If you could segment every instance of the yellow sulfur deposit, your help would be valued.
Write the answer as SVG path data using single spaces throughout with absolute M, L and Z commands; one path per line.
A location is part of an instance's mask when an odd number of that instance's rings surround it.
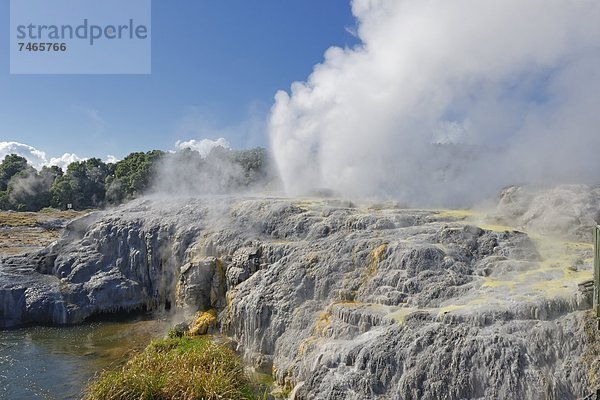
M 215 327 L 217 322 L 217 313 L 214 309 L 210 309 L 212 310 L 197 313 L 197 315 L 192 325 L 189 330 L 189 334 L 193 336 L 198 335 L 205 335 L 209 329 Z

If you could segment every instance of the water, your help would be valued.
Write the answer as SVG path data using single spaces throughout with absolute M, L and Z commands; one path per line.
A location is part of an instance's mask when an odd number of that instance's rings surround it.
M 12 400 L 45 399 L 79 399 L 86 384 L 96 373 L 110 366 L 117 366 L 124 362 L 128 356 L 146 346 L 152 338 L 163 336 L 171 325 L 166 320 L 149 320 L 139 319 L 135 321 L 123 322 L 98 322 L 72 327 L 36 327 L 7 331 L 0 331 L 0 399 Z

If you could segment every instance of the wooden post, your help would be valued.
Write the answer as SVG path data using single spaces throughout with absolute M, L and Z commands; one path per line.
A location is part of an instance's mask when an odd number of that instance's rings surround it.
M 594 228 L 594 290 L 593 307 L 597 317 L 598 321 L 598 327 L 600 330 L 600 224 Z

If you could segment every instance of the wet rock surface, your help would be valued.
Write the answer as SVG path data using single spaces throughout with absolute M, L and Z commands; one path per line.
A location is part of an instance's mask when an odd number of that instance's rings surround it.
M 214 197 L 176 200 L 140 199 L 113 210 L 97 213 L 72 223 L 58 242 L 37 254 L 0 260 L 2 273 L 18 277 L 0 284 L 1 323 L 4 327 L 30 323 L 78 323 L 93 315 L 121 310 L 179 308 L 189 315 L 211 310 L 218 312 L 219 329 L 237 343 L 238 350 L 258 369 L 273 374 L 278 383 L 292 390 L 295 399 L 498 399 L 579 398 L 591 392 L 588 374 L 590 354 L 589 316 L 590 294 L 578 291 L 578 284 L 591 277 L 591 246 L 481 223 L 481 217 L 469 212 L 402 209 L 395 205 L 356 205 L 336 200 Z

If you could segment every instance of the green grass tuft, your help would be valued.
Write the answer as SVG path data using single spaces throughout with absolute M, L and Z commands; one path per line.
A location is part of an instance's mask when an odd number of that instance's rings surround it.
M 170 338 L 154 341 L 141 353 L 135 356 L 118 370 L 102 372 L 85 390 L 84 400 L 119 400 L 140 399 L 165 400 L 169 399 L 188 400 L 210 400 L 214 399 L 245 400 L 255 400 L 254 389 L 249 379 L 244 372 L 240 359 L 234 352 L 225 346 L 214 343 L 209 338 L 184 336 L 180 338 Z

